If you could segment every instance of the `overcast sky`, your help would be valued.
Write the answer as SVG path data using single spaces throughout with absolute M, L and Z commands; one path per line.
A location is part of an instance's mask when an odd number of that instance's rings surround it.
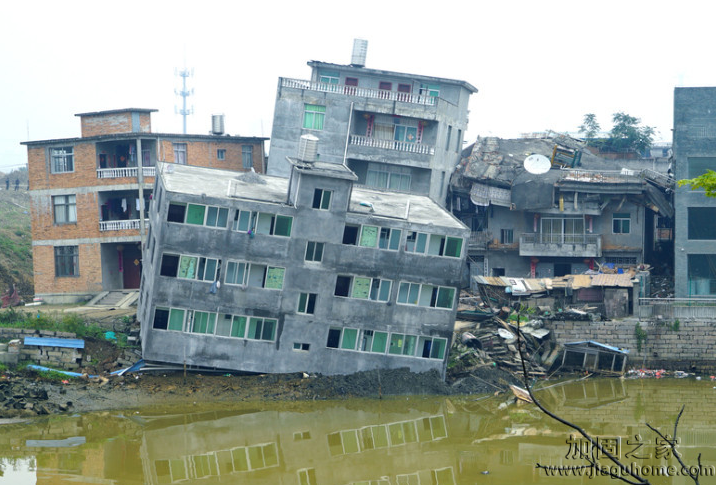
M 322 1 L 133 1 L 10 1 L 0 6 L 1 97 L 0 172 L 26 164 L 26 148 L 19 142 L 80 136 L 78 113 L 130 107 L 158 109 L 153 115 L 153 132 L 181 133 L 183 120 L 174 111 L 182 102 L 175 92 L 182 84 L 174 69 L 186 66 L 195 72 L 188 82 L 194 93 L 187 103 L 195 109 L 187 124 L 189 133 L 209 133 L 212 114 L 224 113 L 227 134 L 270 137 L 278 77 L 309 78 L 308 60 L 349 64 L 354 37 L 369 40 L 365 67 L 465 80 L 480 90 L 471 97 L 467 141 L 472 143 L 479 134 L 506 137 L 543 130 L 576 131 L 585 113 L 595 113 L 604 130 L 611 128 L 611 115 L 621 110 L 657 128 L 657 139 L 671 141 L 674 86 L 716 86 L 716 63 L 713 58 L 713 2 L 704 1 L 661 2 L 634 0 L 588 2 L 574 1 L 434 1 L 396 2 L 388 0 L 353 2 Z

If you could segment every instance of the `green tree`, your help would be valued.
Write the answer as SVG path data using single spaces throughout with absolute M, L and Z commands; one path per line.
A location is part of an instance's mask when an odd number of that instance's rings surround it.
M 612 119 L 614 124 L 611 130 L 607 145 L 610 150 L 619 152 L 636 151 L 642 151 L 648 149 L 652 144 L 655 128 L 648 126 L 640 126 L 642 120 L 622 112 L 613 113 Z
M 688 185 L 693 190 L 704 189 L 706 197 L 716 197 L 716 172 L 712 170 L 707 170 L 707 172 L 695 178 L 679 180 L 677 185 L 681 186 Z
M 579 127 L 579 133 L 583 134 L 588 144 L 592 144 L 596 136 L 599 132 L 601 128 L 599 124 L 596 119 L 596 115 L 592 113 L 584 114 L 583 122 Z

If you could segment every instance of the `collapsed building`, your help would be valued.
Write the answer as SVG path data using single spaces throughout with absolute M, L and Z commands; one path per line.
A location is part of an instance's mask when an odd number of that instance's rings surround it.
M 468 246 L 468 263 L 471 276 L 510 276 L 532 278 L 551 278 L 609 269 L 614 272 L 647 264 L 660 268 L 673 258 L 673 179 L 667 174 L 669 159 L 613 160 L 594 155 L 582 141 L 563 135 L 547 135 L 537 138 L 510 139 L 482 138 L 463 152 L 463 157 L 452 177 L 448 206 L 471 230 Z M 545 164 L 536 169 L 525 166 L 526 158 L 540 154 Z

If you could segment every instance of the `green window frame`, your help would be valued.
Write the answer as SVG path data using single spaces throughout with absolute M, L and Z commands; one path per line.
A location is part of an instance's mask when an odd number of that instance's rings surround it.
M 317 297 L 317 293 L 300 293 L 299 297 L 297 313 L 306 314 L 315 314 L 315 305 Z
M 274 341 L 275 339 L 277 320 L 266 318 L 250 317 L 249 320 L 249 325 L 247 338 L 253 340 L 259 340 Z
M 357 343 L 358 330 L 354 328 L 344 328 L 342 331 L 342 336 L 341 341 L 340 348 L 346 350 L 355 350 Z
M 378 247 L 381 249 L 394 250 L 398 250 L 400 246 L 400 241 L 402 233 L 401 229 L 381 228 L 379 238 Z
M 184 326 L 185 310 L 181 309 L 173 308 L 169 310 L 169 317 L 167 330 L 178 331 L 183 331 Z
M 226 228 L 227 224 L 228 214 L 228 208 L 219 207 L 213 206 L 207 206 L 206 218 L 205 225 L 209 227 Z
M 189 224 L 198 225 L 204 225 L 205 220 L 205 216 L 206 206 L 202 205 L 192 204 L 188 204 L 187 207 L 186 218 L 185 223 Z
M 387 345 L 388 337 L 388 333 L 384 332 L 374 331 L 372 343 L 370 350 L 370 352 L 377 353 L 385 353 Z
M 303 128 L 313 130 L 323 130 L 326 110 L 325 106 L 309 104 L 304 104 L 304 111 Z
M 217 314 L 213 312 L 194 311 L 191 333 L 208 334 L 214 334 L 216 322 L 216 318 Z
M 426 250 L 427 246 L 428 234 L 414 231 L 408 233 L 406 244 L 406 251 L 415 253 L 420 254 L 424 254 Z
M 197 269 L 198 257 L 194 256 L 181 255 L 180 258 L 178 271 L 177 278 L 188 279 L 195 279 L 197 274 Z
M 251 211 L 241 210 L 236 210 L 234 218 L 232 225 L 232 230 L 240 232 L 247 232 L 254 227 L 253 221 L 255 221 L 256 214 Z
M 361 230 L 359 241 L 359 246 L 366 247 L 374 248 L 377 246 L 379 230 L 379 226 L 362 225 Z
M 447 237 L 447 239 L 443 255 L 447 257 L 454 257 L 459 258 L 462 253 L 463 239 L 458 237 Z
M 312 205 L 313 209 L 325 210 L 329 210 L 333 191 L 329 190 L 322 189 L 316 188 L 314 191 L 314 195 Z

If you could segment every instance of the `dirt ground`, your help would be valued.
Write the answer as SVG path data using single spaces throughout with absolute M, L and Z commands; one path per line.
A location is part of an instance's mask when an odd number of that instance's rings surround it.
M 136 408 L 160 404 L 188 404 L 199 402 L 338 400 L 354 398 L 377 398 L 400 395 L 433 395 L 478 394 L 505 392 L 509 383 L 519 383 L 511 374 L 498 368 L 491 368 L 454 381 L 443 381 L 437 372 L 414 374 L 405 369 L 367 371 L 349 375 L 331 376 L 307 375 L 302 373 L 259 375 L 205 375 L 194 373 L 170 372 L 126 374 L 118 377 L 78 378 L 61 381 L 45 379 L 30 371 L 19 374 L 7 372 L 0 379 L 0 398 L 5 395 L 5 401 L 0 403 L 0 418 L 28 417 L 45 414 Z

